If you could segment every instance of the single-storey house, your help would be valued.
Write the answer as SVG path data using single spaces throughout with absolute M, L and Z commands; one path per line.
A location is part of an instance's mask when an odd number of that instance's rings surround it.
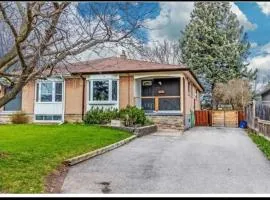
M 145 110 L 146 114 L 159 126 L 181 129 L 185 129 L 191 126 L 192 111 L 200 109 L 200 94 L 203 90 L 203 88 L 192 71 L 184 65 L 171 65 L 131 59 L 126 58 L 125 53 L 118 57 L 111 57 L 76 63 L 55 67 L 53 75 L 45 80 L 37 80 L 29 82 L 13 100 L 0 109 L 0 122 L 8 122 L 11 114 L 17 111 L 24 111 L 30 118 L 32 122 L 61 122 L 66 121 L 71 122 L 82 121 L 83 117 L 90 108 L 95 106 L 107 108 L 123 108 L 129 105 L 134 105 Z M 9 90 L 2 87 L 0 95 L 2 95 Z

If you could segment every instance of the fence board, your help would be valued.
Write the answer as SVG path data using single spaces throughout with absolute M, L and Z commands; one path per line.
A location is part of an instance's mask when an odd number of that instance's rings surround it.
M 224 115 L 225 119 L 224 122 L 225 120 L 224 126 L 227 127 L 238 127 L 238 111 L 224 111 Z
M 209 126 L 209 121 L 208 114 L 209 116 L 208 111 L 195 111 L 195 126 Z

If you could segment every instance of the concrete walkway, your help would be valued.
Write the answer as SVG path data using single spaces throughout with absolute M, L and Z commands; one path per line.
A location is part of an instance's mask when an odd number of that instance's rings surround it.
M 246 134 L 242 129 L 232 128 L 196 127 L 177 136 L 150 135 L 139 138 L 126 145 L 80 164 L 71 167 L 62 187 L 62 193 L 116 193 L 120 194 L 127 193 L 139 194 L 142 193 L 154 194 L 161 193 L 179 193 L 177 194 L 189 193 L 270 193 L 270 163 Z

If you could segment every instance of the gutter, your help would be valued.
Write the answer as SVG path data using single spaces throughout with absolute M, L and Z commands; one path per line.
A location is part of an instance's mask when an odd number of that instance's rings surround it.
M 190 68 L 178 68 L 173 69 L 159 69 L 155 70 L 151 69 L 138 70 L 134 70 L 118 71 L 120 70 L 110 71 L 94 72 L 73 72 L 72 74 L 74 75 L 79 74 L 81 76 L 83 74 L 87 75 L 94 74 L 107 74 L 124 73 L 132 73 L 149 72 L 158 72 L 175 71 L 187 71 L 191 73 L 191 74 L 197 82 L 203 91 L 205 91 L 204 88 L 199 81 L 193 72 Z

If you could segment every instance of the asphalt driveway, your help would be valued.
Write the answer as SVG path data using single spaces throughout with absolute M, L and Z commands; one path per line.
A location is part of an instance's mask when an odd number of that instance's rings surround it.
M 130 193 L 136 194 L 143 193 L 155 194 L 162 193 L 266 193 L 270 194 L 270 163 L 246 134 L 242 129 L 232 128 L 197 127 L 185 132 L 182 136 L 156 135 L 149 135 L 136 139 L 128 144 L 99 156 L 71 167 L 62 187 L 62 193 L 119 193 L 117 194 Z

